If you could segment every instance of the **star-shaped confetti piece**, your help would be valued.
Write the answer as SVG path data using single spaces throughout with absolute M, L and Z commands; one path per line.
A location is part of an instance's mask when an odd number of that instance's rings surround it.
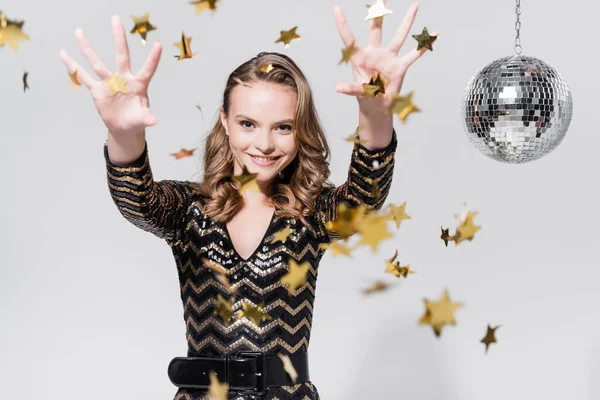
M 484 337 L 485 338 L 482 338 L 480 342 L 485 344 L 486 348 L 485 349 L 486 354 L 487 354 L 489 345 L 492 343 L 496 343 L 497 341 L 495 335 L 495 330 L 501 326 L 502 325 L 499 325 L 493 328 L 488 324 L 487 327 L 487 331 Z
M 392 10 L 386 8 L 384 0 L 378 0 L 374 5 L 365 5 L 368 9 L 368 13 L 365 20 L 369 20 L 377 18 L 383 19 L 384 16 L 394 13 Z
M 217 294 L 218 304 L 213 313 L 221 318 L 225 325 L 225 326 L 229 326 L 230 320 L 233 316 L 233 312 L 232 309 L 234 301 L 233 298 L 229 300 L 225 299 L 221 294 Z
M 412 219 L 411 218 L 405 211 L 406 202 L 399 206 L 397 206 L 391 203 L 389 205 L 390 210 L 389 214 L 389 218 L 395 222 L 396 226 L 396 228 L 400 228 L 400 223 L 401 225 L 402 220 L 408 219 Z
M 68 72 L 69 73 L 70 81 L 75 90 L 77 91 L 81 85 L 81 83 L 78 78 L 78 70 L 76 70 L 72 73 Z
M 29 90 L 29 86 L 27 81 L 28 77 L 28 72 L 24 72 L 23 77 L 23 81 L 24 93 L 28 88 Z
M 181 148 L 179 152 L 175 153 L 170 153 L 171 156 L 174 156 L 177 160 L 185 157 L 189 157 L 193 155 L 193 154 L 196 149 L 187 149 Z
M 183 31 L 182 33 L 182 37 L 180 41 L 173 44 L 175 46 L 179 48 L 180 50 L 180 55 L 174 57 L 178 59 L 179 60 L 190 58 L 191 58 L 199 53 L 192 53 L 191 46 L 191 42 L 192 38 L 190 37 L 186 37 Z
M 256 306 L 253 306 L 242 301 L 242 306 L 243 310 L 240 311 L 236 314 L 236 318 L 240 319 L 245 317 L 252 321 L 256 326 L 260 326 L 260 322 L 264 320 L 271 320 L 272 318 L 271 316 L 263 312 L 264 303 L 261 303 Z
M 342 239 L 346 239 L 358 232 L 359 226 L 361 222 L 366 214 L 367 208 L 365 204 L 361 204 L 355 207 L 350 207 L 346 202 L 340 202 L 337 207 L 335 219 L 331 220 L 326 223 L 326 229 L 340 235 Z
M 229 383 L 221 383 L 213 370 L 209 372 L 210 381 L 209 390 L 208 396 L 210 400 L 227 400 L 228 396 Z
M 422 33 L 418 35 L 412 35 L 412 37 L 418 41 L 418 45 L 417 50 L 419 50 L 424 47 L 430 50 L 431 51 L 433 51 L 432 45 L 438 37 L 439 36 L 430 36 L 428 32 L 426 27 L 424 27 Z
M 388 217 L 371 214 L 361 221 L 359 229 L 361 234 L 361 238 L 357 245 L 365 244 L 371 246 L 372 252 L 376 253 L 379 245 L 382 240 L 393 237 L 393 234 L 388 231 L 387 226 Z
M 113 72 L 111 78 L 109 79 L 104 80 L 103 83 L 110 88 L 110 94 L 111 96 L 119 92 L 126 94 L 128 93 L 128 92 L 125 87 L 125 86 L 128 81 L 124 78 L 120 78 L 117 74 Z
M 367 83 L 363 83 L 363 93 L 358 97 L 366 97 L 371 98 L 375 96 L 380 93 L 385 94 L 385 86 L 389 80 L 383 77 L 377 72 L 369 79 L 371 80 Z
M 24 21 L 11 20 L 6 17 L 7 16 L 0 11 L 0 48 L 6 44 L 16 53 L 19 49 L 20 41 L 29 40 L 31 39 L 27 34 L 23 33 L 22 29 Z
M 406 123 L 407 116 L 414 112 L 420 112 L 421 110 L 415 106 L 412 101 L 415 92 L 410 92 L 408 96 L 401 96 L 396 93 L 393 93 L 392 98 L 392 104 L 390 107 L 389 112 L 397 115 L 403 124 Z
M 368 295 L 379 292 L 382 292 L 390 289 L 393 285 L 387 283 L 381 280 L 378 280 L 374 282 L 374 283 L 371 287 L 363 290 L 362 292 L 364 295 Z
M 351 248 L 345 245 L 339 240 L 334 240 L 330 243 L 320 243 L 319 248 L 326 250 L 330 250 L 332 256 L 344 255 L 350 257 L 351 252 Z
M 450 299 L 448 290 L 445 289 L 439 301 L 433 302 L 425 298 L 424 300 L 426 311 L 417 324 L 421 325 L 426 324 L 431 326 L 436 336 L 440 337 L 443 327 L 448 324 L 452 325 L 456 325 L 456 321 L 454 316 L 454 312 L 465 304 L 458 302 L 452 302 Z
M 295 384 L 298 376 L 298 374 L 290 359 L 289 355 L 284 355 L 280 353 L 277 354 L 281 360 L 283 364 L 284 370 L 290 377 L 291 378 L 293 383 Z
M 440 237 L 444 242 L 447 248 L 448 245 L 448 242 L 453 240 L 452 236 L 450 235 L 449 234 L 449 228 L 445 229 L 441 226 L 441 230 L 442 232 Z
M 259 173 L 250 173 L 246 166 L 243 164 L 243 169 L 241 175 L 234 175 L 232 178 L 241 184 L 239 191 L 240 195 L 243 195 L 245 191 L 250 189 L 259 191 L 260 189 L 258 186 L 256 179 Z
M 477 211 L 473 212 L 469 211 L 463 222 L 457 229 L 456 233 L 454 237 L 455 244 L 457 245 L 463 241 L 466 240 L 472 241 L 476 232 L 482 228 L 474 224 L 473 219 L 478 213 Z
M 220 264 L 214 261 L 202 257 L 201 260 L 203 264 L 206 268 L 210 269 L 214 272 L 216 277 L 218 281 L 231 291 L 235 291 L 233 288 L 226 275 L 226 269 Z
M 398 255 L 398 251 L 396 249 L 394 256 L 390 259 L 385 260 L 386 264 L 386 268 L 383 272 L 389 273 L 397 277 L 401 276 L 405 278 L 410 274 L 417 273 L 410 269 L 410 265 L 400 266 L 400 261 L 394 261 Z
M 342 49 L 342 58 L 339 62 L 338 65 L 343 64 L 341 63 L 346 63 L 350 62 L 352 55 L 356 53 L 359 49 L 359 48 L 355 46 L 355 39 L 350 45 Z
M 213 12 L 217 10 L 217 8 L 216 3 L 220 0 L 195 0 L 197 1 L 192 1 L 188 3 L 196 6 L 196 12 L 195 14 L 197 15 L 204 11 L 208 10 L 212 10 Z
M 310 263 L 306 261 L 299 264 L 293 259 L 291 258 L 288 260 L 289 264 L 289 269 L 287 273 L 281 277 L 280 282 L 284 285 L 288 284 L 288 294 L 291 295 L 300 287 L 306 282 L 307 278 L 307 274 L 310 268 Z
M 286 225 L 286 227 L 275 233 L 272 238 L 271 243 L 276 243 L 274 242 L 280 241 L 285 244 L 285 242 L 289 236 L 293 231 L 291 229 L 289 225 Z
M 275 43 L 282 42 L 284 43 L 284 48 L 288 48 L 292 40 L 297 39 L 301 39 L 301 35 L 300 37 L 296 32 L 297 26 L 294 27 L 288 31 L 280 31 L 280 38 L 275 41 Z
M 151 30 L 156 30 L 156 27 L 152 25 L 149 21 L 149 13 L 147 12 L 141 17 L 131 16 L 134 22 L 134 26 L 130 32 L 130 34 L 138 34 L 141 36 L 143 44 L 147 43 L 146 42 L 148 32 L 153 31 Z
M 268 73 L 275 69 L 271 62 L 268 64 L 264 65 L 258 68 L 257 68 L 259 72 Z
M 359 136 L 359 131 L 362 129 L 359 125 L 356 130 L 353 134 L 351 134 L 346 138 L 345 139 L 346 141 L 357 144 L 366 144 L 367 142 L 367 140 L 361 140 Z

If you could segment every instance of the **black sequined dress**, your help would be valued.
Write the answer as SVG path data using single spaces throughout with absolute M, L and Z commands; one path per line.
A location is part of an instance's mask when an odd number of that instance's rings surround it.
M 106 141 L 104 147 L 109 191 L 120 213 L 134 225 L 166 241 L 174 256 L 179 279 L 188 350 L 187 356 L 204 355 L 229 355 L 241 350 L 260 351 L 273 355 L 280 353 L 288 355 L 300 350 L 308 351 L 319 263 L 324 253 L 318 244 L 336 239 L 335 234 L 325 229 L 325 222 L 334 219 L 338 202 L 345 201 L 354 206 L 360 202 L 379 210 L 388 194 L 392 179 L 397 141 L 395 129 L 390 144 L 383 149 L 369 150 L 360 144 L 354 143 L 347 181 L 336 188 L 324 190 L 316 200 L 314 213 L 306 218 L 311 224 L 305 227 L 300 220 L 279 217 L 274 214 L 260 244 L 247 260 L 240 257 L 231 242 L 224 222 L 216 222 L 201 213 L 202 201 L 195 190 L 197 182 L 168 180 L 154 181 L 149 163 L 147 144 L 142 155 L 132 163 L 120 167 L 110 161 Z M 212 260 L 226 267 L 228 280 L 237 290 L 233 311 L 242 310 L 242 301 L 254 306 L 264 302 L 263 311 L 271 316 L 271 320 L 263 320 L 258 327 L 244 316 L 227 325 L 213 312 L 218 304 L 217 293 L 228 299 L 231 293 L 217 280 L 213 271 L 203 266 L 201 257 Z M 263 397 L 229 391 L 229 399 L 249 400 L 253 399 L 270 400 L 315 400 L 319 398 L 316 386 L 310 381 L 291 386 L 273 387 Z M 307 274 L 307 281 L 291 295 L 280 282 L 280 277 L 288 272 L 288 258 L 294 258 L 298 264 L 307 261 L 312 265 Z M 207 390 L 177 388 L 174 400 L 193 400 L 208 399 Z M 272 235 L 288 224 L 293 232 L 283 244 L 280 240 L 271 245 Z M 371 188 L 372 180 L 376 181 L 381 191 L 379 201 L 374 199 Z

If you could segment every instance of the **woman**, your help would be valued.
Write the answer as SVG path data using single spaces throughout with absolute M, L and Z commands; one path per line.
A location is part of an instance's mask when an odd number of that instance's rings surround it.
M 149 164 L 145 128 L 157 122 L 149 107 L 147 88 L 157 66 L 161 51 L 160 43 L 154 46 L 144 66 L 136 76 L 131 75 L 125 32 L 118 18 L 113 17 L 113 30 L 116 44 L 118 75 L 127 79 L 127 93 L 108 94 L 108 87 L 90 76 L 63 51 L 61 56 L 71 71 L 78 70 L 80 80 L 90 89 L 99 113 L 109 130 L 104 149 L 110 194 L 122 215 L 133 224 L 165 240 L 172 249 L 180 281 L 188 346 L 187 357 L 176 357 L 169 366 L 169 378 L 179 388 L 174 399 L 207 399 L 210 382 L 227 382 L 229 399 L 319 399 L 317 389 L 309 379 L 307 354 L 319 262 L 325 251 L 320 245 L 340 238 L 326 227 L 327 222 L 335 219 L 337 206 L 343 202 L 353 206 L 365 203 L 369 209 L 380 210 L 391 185 L 397 141 L 391 115 L 386 114 L 394 93 L 398 93 L 406 70 L 425 50 L 414 50 L 399 60 L 396 56 L 412 25 L 418 7 L 414 3 L 409 9 L 394 39 L 386 49 L 381 49 L 381 21 L 372 20 L 369 47 L 356 51 L 351 60 L 356 82 L 337 86 L 339 92 L 357 96 L 359 104 L 360 143 L 354 144 L 347 182 L 337 187 L 328 182 L 329 148 L 315 109 L 311 90 L 302 72 L 290 58 L 280 53 L 261 53 L 238 67 L 227 79 L 219 120 L 207 136 L 203 182 L 165 180 L 154 182 Z M 102 80 L 108 80 L 112 74 L 97 57 L 81 31 L 77 29 L 76 37 L 87 60 Z M 373 71 L 389 79 L 385 93 L 371 98 L 358 98 Z M 305 282 L 292 290 L 282 282 L 292 262 L 308 266 Z M 339 31 L 346 47 L 355 41 L 338 6 L 333 10 Z M 235 176 L 256 174 L 257 190 L 243 190 Z M 287 356 L 297 375 L 293 378 L 280 356 Z M 274 241 L 276 234 L 288 228 L 291 234 Z M 373 182 L 381 189 L 378 197 L 372 193 Z

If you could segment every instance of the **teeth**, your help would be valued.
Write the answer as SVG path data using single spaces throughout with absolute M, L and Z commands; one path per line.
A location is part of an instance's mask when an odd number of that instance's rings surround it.
M 260 161 L 270 161 L 275 159 L 273 158 L 265 158 L 263 157 L 251 156 Z

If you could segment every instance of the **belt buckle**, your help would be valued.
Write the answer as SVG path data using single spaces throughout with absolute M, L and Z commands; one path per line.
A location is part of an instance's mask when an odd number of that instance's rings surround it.
M 239 391 L 245 393 L 250 393 L 262 395 L 266 394 L 267 390 L 267 372 L 266 353 L 262 352 L 250 351 L 243 351 L 236 353 L 236 356 L 243 357 L 257 358 L 257 385 L 255 389 L 241 390 Z

